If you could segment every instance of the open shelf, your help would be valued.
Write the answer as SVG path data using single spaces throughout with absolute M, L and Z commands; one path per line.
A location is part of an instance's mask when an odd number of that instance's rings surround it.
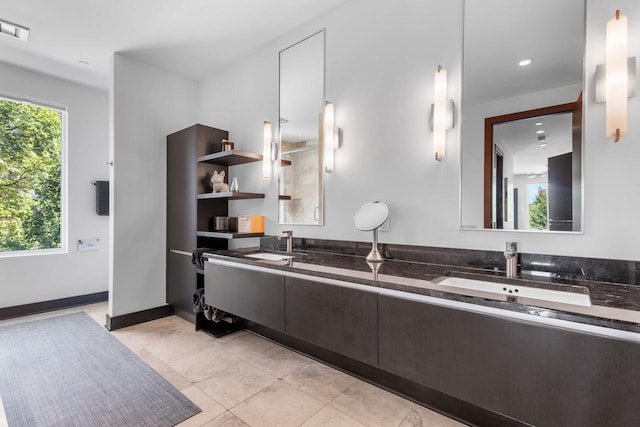
M 217 238 L 231 240 L 231 239 L 246 238 L 260 237 L 264 236 L 264 233 L 254 233 L 231 231 L 197 231 L 197 236 L 202 237 Z
M 292 200 L 292 196 L 288 195 L 279 195 L 279 200 Z
M 214 153 L 196 158 L 198 162 L 210 163 L 219 165 L 232 166 L 247 163 L 262 161 L 263 156 L 255 153 L 237 150 L 229 150 L 225 151 Z
M 208 199 L 218 199 L 233 200 L 252 199 L 256 199 L 263 198 L 266 196 L 262 193 L 234 192 L 221 192 L 215 193 L 211 192 L 213 193 L 198 194 L 197 197 L 199 200 Z
M 281 159 L 280 164 L 281 162 L 281 166 L 289 166 L 293 163 L 289 160 Z

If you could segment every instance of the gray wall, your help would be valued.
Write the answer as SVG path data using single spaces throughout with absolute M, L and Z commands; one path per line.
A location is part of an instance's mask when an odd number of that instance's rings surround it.
M 197 96 L 196 83 L 116 53 L 113 59 L 111 102 L 112 131 L 110 149 L 114 165 L 111 172 L 113 183 L 111 195 L 111 223 L 112 245 L 110 252 L 111 273 L 109 279 L 110 300 L 109 313 L 111 317 L 165 305 L 166 225 L 166 135 L 191 125 L 196 121 Z
M 640 260 L 640 247 L 630 236 L 637 235 L 636 219 L 640 201 L 634 194 L 640 178 L 640 129 L 637 121 L 629 120 L 629 134 L 618 145 L 604 138 L 604 105 L 593 103 L 593 75 L 596 64 L 604 62 L 604 26 L 615 10 L 604 2 L 588 0 L 585 105 L 585 233 L 571 235 L 511 232 L 467 231 L 459 230 L 460 126 L 447 133 L 447 157 L 441 162 L 433 161 L 432 136 L 428 129 L 428 111 L 433 98 L 433 75 L 439 63 L 449 71 L 449 96 L 460 106 L 462 57 L 462 1 L 348 0 L 335 9 L 255 51 L 244 61 L 211 71 L 211 77 L 199 84 L 115 54 L 112 99 L 115 198 L 114 209 L 110 315 L 118 315 L 164 304 L 165 135 L 197 122 L 227 130 L 239 149 L 262 153 L 262 121 L 278 122 L 278 51 L 326 27 L 326 98 L 336 104 L 336 121 L 343 130 L 343 146 L 336 154 L 335 172 L 325 176 L 325 226 L 278 226 L 277 172 L 270 182 L 261 180 L 261 164 L 249 164 L 231 168 L 243 191 L 266 193 L 266 199 L 230 202 L 230 215 L 261 214 L 266 217 L 266 232 L 272 235 L 291 228 L 297 236 L 344 240 L 369 240 L 370 235 L 356 230 L 351 217 L 361 204 L 373 200 L 387 201 L 391 209 L 391 231 L 380 235 L 381 242 L 493 250 L 502 250 L 505 240 L 517 240 L 523 252 Z M 631 23 L 640 21 L 640 2 L 621 0 L 615 5 L 628 15 Z M 640 57 L 640 26 L 630 24 L 630 55 Z M 640 117 L 640 96 L 629 101 L 629 118 Z M 233 244 L 254 245 L 258 241 L 251 239 Z
M 64 253 L 17 256 L 6 255 L 0 256 L 0 307 L 7 307 L 106 291 L 108 286 L 108 251 L 109 245 L 108 218 L 95 214 L 95 190 L 92 181 L 108 179 L 108 170 L 105 164 L 108 158 L 108 92 L 17 67 L 0 62 L 0 94 L 39 101 L 51 105 L 66 107 L 67 111 L 66 203 L 67 213 L 66 217 L 68 242 Z M 88 252 L 77 252 L 76 241 L 85 238 L 100 238 L 100 250 Z
M 353 228 L 352 215 L 360 205 L 371 200 L 384 200 L 391 207 L 391 231 L 380 235 L 381 242 L 495 250 L 502 250 L 505 240 L 518 240 L 521 251 L 553 254 L 639 260 L 640 246 L 629 238 L 630 232 L 637 234 L 636 219 L 640 201 L 634 194 L 635 183 L 640 182 L 640 169 L 634 166 L 640 157 L 640 129 L 633 117 L 640 117 L 640 96 L 629 100 L 629 134 L 618 144 L 604 138 L 604 104 L 594 104 L 593 76 L 596 64 L 604 62 L 605 23 L 615 13 L 614 8 L 595 0 L 587 1 L 587 30 L 585 106 L 585 231 L 581 235 L 459 230 L 460 126 L 447 133 L 447 157 L 441 162 L 432 161 L 432 135 L 428 129 L 428 110 L 433 98 L 433 75 L 438 64 L 445 66 L 449 74 L 449 96 L 460 106 L 462 49 L 462 1 L 389 1 L 349 0 L 330 12 L 262 48 L 244 61 L 210 78 L 202 85 L 200 119 L 229 130 L 230 136 L 243 149 L 260 151 L 262 120 L 278 123 L 278 51 L 324 27 L 327 32 L 326 59 L 326 97 L 336 104 L 336 120 L 344 135 L 343 148 L 336 152 L 335 173 L 325 176 L 325 226 L 278 226 L 277 221 L 277 187 L 275 179 L 267 183 L 260 181 L 260 169 L 247 167 L 237 174 L 247 190 L 267 192 L 266 200 L 232 204 L 231 214 L 260 213 L 266 215 L 266 232 L 273 234 L 292 227 L 297 236 L 345 240 L 368 240 L 370 236 Z M 640 21 L 640 3 L 630 0 L 623 0 L 615 4 L 634 22 Z M 629 56 L 640 56 L 640 26 L 629 26 Z

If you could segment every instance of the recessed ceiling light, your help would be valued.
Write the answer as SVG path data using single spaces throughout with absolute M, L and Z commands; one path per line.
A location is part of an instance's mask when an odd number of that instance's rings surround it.
M 535 123 L 536 126 L 540 126 L 544 123 L 540 122 Z
M 544 133 L 544 130 L 540 130 L 536 131 L 537 134 L 541 134 Z
M 542 142 L 538 145 L 541 147 L 546 147 L 548 144 L 546 142 Z
M 8 36 L 14 38 L 24 41 L 28 41 L 30 31 L 29 28 L 16 24 L 6 21 L 0 19 L 0 33 Z
M 524 59 L 520 61 L 519 61 L 518 65 L 522 67 L 526 66 L 532 63 L 532 59 Z
M 536 178 L 538 176 L 534 174 L 530 175 L 527 177 L 530 179 Z

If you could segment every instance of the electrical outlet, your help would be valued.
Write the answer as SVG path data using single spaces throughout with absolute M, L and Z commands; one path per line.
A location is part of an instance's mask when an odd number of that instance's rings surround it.
M 390 217 L 388 216 L 384 223 L 379 227 L 379 231 L 382 232 L 389 232 L 390 230 Z
M 96 238 L 91 238 L 89 239 L 81 239 L 77 241 L 77 250 L 80 251 L 95 251 L 99 250 L 100 241 Z

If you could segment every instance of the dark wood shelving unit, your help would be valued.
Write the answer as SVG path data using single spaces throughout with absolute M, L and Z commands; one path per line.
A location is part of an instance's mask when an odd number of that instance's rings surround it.
M 259 161 L 262 161 L 263 157 L 262 155 L 255 153 L 237 150 L 229 150 L 208 154 L 197 158 L 198 162 L 214 164 L 217 165 L 232 166 Z
M 204 271 L 192 263 L 192 252 L 197 248 L 208 248 L 214 251 L 228 249 L 230 239 L 261 237 L 265 233 L 242 233 L 235 231 L 210 231 L 213 217 L 227 217 L 229 200 L 264 199 L 265 194 L 245 192 L 212 193 L 211 177 L 214 172 L 224 172 L 228 178 L 230 166 L 262 161 L 262 155 L 255 153 L 232 149 L 224 150 L 221 141 L 229 139 L 228 131 L 197 124 L 167 135 L 167 267 L 166 302 L 172 305 L 176 314 L 196 324 L 196 329 L 207 329 L 221 335 L 237 329 L 236 325 L 229 325 L 226 321 L 217 324 L 206 319 L 202 312 L 195 314 L 193 310 L 194 303 L 193 296 L 196 290 L 204 287 Z
M 260 237 L 264 236 L 264 233 L 252 233 L 248 232 L 228 231 L 197 231 L 197 237 L 203 237 L 229 240 L 233 239 L 246 238 Z
M 289 166 L 293 163 L 289 160 L 281 159 L 280 163 L 282 167 L 283 166 Z
M 197 197 L 199 200 L 214 199 L 236 200 L 251 199 L 256 199 L 263 198 L 266 196 L 262 193 L 234 192 L 220 192 L 218 193 L 212 193 L 198 194 Z
M 292 196 L 288 195 L 279 195 L 279 200 L 292 200 Z

